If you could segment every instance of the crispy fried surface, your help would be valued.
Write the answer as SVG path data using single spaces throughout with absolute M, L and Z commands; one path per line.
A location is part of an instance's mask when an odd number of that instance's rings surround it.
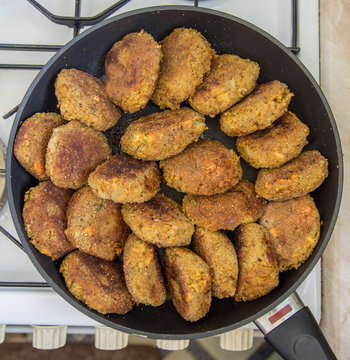
M 236 293 L 234 297 L 236 301 L 250 301 L 265 295 L 278 286 L 279 280 L 279 274 L 276 257 L 273 249 L 268 231 L 263 227 L 255 223 L 240 225 L 237 231 L 237 252 L 239 268 L 239 273 Z
M 160 73 L 157 86 L 151 98 L 154 103 L 158 105 L 161 109 L 168 108 L 175 110 L 179 108 L 181 103 L 189 98 L 196 88 L 202 81 L 205 74 L 209 72 L 212 58 L 214 52 L 205 38 L 197 31 L 193 29 L 181 28 L 177 28 L 161 42 L 163 57 L 161 64 Z
M 24 121 L 20 127 L 15 139 L 14 148 L 14 155 L 20 163 L 32 176 L 41 181 L 49 179 L 49 178 L 45 173 L 45 156 L 48 143 L 53 131 L 53 129 L 65 123 L 64 119 L 59 114 L 53 113 L 37 113 Z
M 116 42 L 108 53 L 105 60 L 106 78 L 106 91 L 111 100 L 126 112 L 135 112 L 145 107 L 155 88 L 159 73 L 160 67 L 160 62 L 162 58 L 161 46 L 154 40 L 152 36 L 143 30 L 142 31 L 128 34 L 120 41 Z
M 220 232 L 213 232 L 197 227 L 193 236 L 192 245 L 195 253 L 196 253 L 208 264 L 210 272 L 212 295 L 218 298 L 222 298 L 231 297 L 235 295 L 238 275 L 238 265 L 236 252 L 234 246 L 226 235 Z
M 269 126 L 286 112 L 290 101 L 293 95 L 285 84 L 284 84 L 276 80 L 258 86 L 253 92 L 239 103 L 235 105 L 223 113 L 220 118 L 220 125 L 223 132 L 230 136 L 243 136 L 265 128 Z
M 123 203 L 135 202 L 140 203 L 148 200 L 154 196 L 160 189 L 160 170 L 155 162 L 148 162 L 135 159 L 128 155 L 123 154 L 114 155 L 97 168 L 89 177 L 88 183 L 95 193 L 102 198 L 112 200 L 116 202 Z
M 89 307 L 103 314 L 110 313 L 124 314 L 131 310 L 134 304 L 133 300 L 126 287 L 121 264 L 101 259 L 78 251 L 75 251 L 66 256 L 60 267 L 60 272 L 62 273 L 68 289 L 77 299 L 83 302 Z
M 55 92 L 62 116 L 67 120 L 78 120 L 91 127 L 97 130 L 104 131 L 116 124 L 120 117 L 121 113 L 120 109 L 116 107 L 108 98 L 104 90 L 104 86 L 100 80 L 85 72 L 73 68 L 71 69 L 62 69 L 58 75 L 55 84 Z
M 133 298 L 136 303 L 142 303 L 154 306 L 160 306 L 166 301 L 166 290 L 157 252 L 154 246 L 140 239 L 133 234 L 130 234 L 126 242 L 123 254 L 123 264 L 126 282 L 127 287 Z
M 183 200 L 183 209 L 186 216 L 195 224 L 207 230 L 216 231 L 222 229 L 233 230 L 239 225 L 256 221 L 262 215 L 265 205 L 265 200 L 259 197 L 255 192 L 253 184 L 246 180 L 241 180 L 238 184 L 225 193 L 211 196 L 198 196 L 186 195 Z
M 56 186 L 51 181 L 42 182 L 38 185 L 29 189 L 25 194 L 23 212 L 23 220 L 27 234 L 31 242 L 41 253 L 51 257 L 54 261 L 58 259 L 75 248 L 68 242 L 64 233 L 66 225 L 66 209 L 72 193 L 70 189 L 63 189 Z
M 175 307 L 178 312 L 185 320 L 193 322 L 198 320 L 206 315 L 209 310 L 211 302 L 211 285 L 209 269 L 206 263 L 197 255 L 188 249 L 179 247 L 181 248 L 167 248 L 165 252 L 165 270 L 168 289 Z
M 87 186 L 74 193 L 69 203 L 67 211 L 67 228 L 65 232 L 67 238 L 73 246 L 81 251 L 101 258 L 107 260 L 114 260 L 116 256 L 121 254 L 125 242 L 129 232 L 128 228 L 121 216 L 121 205 L 110 200 L 105 200 L 92 193 L 94 192 Z
M 212 62 L 210 72 L 204 79 L 202 83 L 197 88 L 194 94 L 190 97 L 189 102 L 192 108 L 201 113 L 212 117 L 226 110 L 239 101 L 245 96 L 252 92 L 256 84 L 256 81 L 259 75 L 260 68 L 258 64 L 248 59 L 243 59 L 238 56 L 229 54 L 215 55 Z
M 180 205 L 174 200 L 162 194 L 158 194 L 150 200 L 141 204 L 127 204 L 123 205 L 122 210 L 123 219 L 140 239 L 161 247 L 176 246 L 182 246 L 189 245 L 195 227 L 190 222 L 183 213 Z
M 258 194 L 266 199 L 281 201 L 305 195 L 314 190 L 322 184 L 324 180 L 328 175 L 328 161 L 316 150 L 304 152 L 296 158 L 276 169 L 262 169 L 258 174 L 255 186 L 255 189 Z
M 218 141 L 201 140 L 190 145 L 181 153 L 171 158 L 161 161 L 160 166 L 163 171 L 163 177 L 167 184 L 179 191 L 195 195 L 212 195 L 222 193 L 231 188 L 239 182 L 242 177 L 242 170 L 240 164 L 239 158 L 232 149 L 228 149 Z
M 236 144 L 238 151 L 245 161 L 255 168 L 275 168 L 298 156 L 301 152 L 304 146 L 308 143 L 306 139 L 309 134 L 309 128 L 303 123 L 291 112 L 287 112 L 271 126 L 265 129 L 238 138 Z
M 187 107 L 176 110 L 167 110 L 142 117 L 133 122 L 127 129 L 121 139 L 121 144 L 123 151 L 139 159 L 146 160 L 162 160 L 180 153 L 191 143 L 198 140 L 200 135 L 207 129 L 205 122 L 205 118 L 201 115 Z
M 259 222 L 268 229 L 277 258 L 279 268 L 280 272 L 294 268 L 297 269 L 302 263 L 306 261 L 313 251 L 319 239 L 320 233 L 320 216 L 315 204 L 311 196 L 307 195 L 302 197 L 280 202 L 269 202 Z
M 88 176 L 95 168 L 109 157 L 112 151 L 108 144 L 106 137 L 98 131 L 83 125 L 77 121 L 72 121 L 67 124 L 54 129 L 52 136 L 49 141 L 46 154 L 46 172 L 50 177 L 51 181 L 56 185 L 65 188 L 77 189 L 87 184 Z

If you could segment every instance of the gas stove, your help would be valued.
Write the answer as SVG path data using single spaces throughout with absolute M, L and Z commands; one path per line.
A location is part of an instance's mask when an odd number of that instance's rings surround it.
M 318 0 L 293 0 L 289 1 L 269 0 L 242 0 L 168 1 L 152 0 L 146 3 L 142 0 L 120 1 L 114 6 L 114 0 L 93 1 L 89 0 L 33 1 L 14 0 L 1 3 L 0 21 L 3 31 L 0 32 L 0 115 L 4 117 L 0 121 L 0 139 L 6 146 L 17 106 L 40 69 L 58 49 L 93 24 L 92 20 L 84 27 L 79 27 L 84 23 L 78 21 L 72 29 L 64 25 L 70 21 L 59 18 L 69 16 L 93 17 L 109 9 L 107 13 L 95 20 L 147 6 L 168 5 L 182 5 L 206 7 L 232 14 L 254 24 L 274 36 L 297 55 L 318 82 L 319 78 L 319 35 Z M 114 331 L 113 336 L 119 340 L 110 345 L 104 339 L 109 330 L 72 307 L 49 287 L 21 248 L 15 241 L 17 236 L 7 202 L 0 212 L 0 224 L 9 234 L 0 234 L 0 323 L 7 326 L 0 326 L 0 344 L 6 332 L 30 332 L 34 330 L 34 346 L 41 348 L 60 347 L 65 341 L 65 333 L 95 333 L 101 340 L 95 344 L 100 348 L 121 348 L 127 345 L 127 336 Z M 319 262 L 298 290 L 299 295 L 319 322 L 321 315 L 321 266 Z M 222 347 L 229 350 L 246 349 L 250 347 L 253 334 L 260 336 L 254 324 L 248 324 L 244 328 L 222 335 L 220 341 Z M 178 349 L 186 347 L 188 342 L 168 342 L 160 341 L 156 344 L 163 349 Z M 0 204 L 2 199 L 1 188 L 4 182 L 4 177 L 0 172 Z M 5 166 L 0 155 L 0 169 Z M 13 237 L 13 242 L 9 241 L 10 233 Z

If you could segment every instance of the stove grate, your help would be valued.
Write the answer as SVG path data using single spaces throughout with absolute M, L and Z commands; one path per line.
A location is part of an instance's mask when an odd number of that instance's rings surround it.
M 81 0 L 75 0 L 75 11 L 73 17 L 64 16 L 60 16 L 53 14 L 35 0 L 26 0 L 40 12 L 54 23 L 73 28 L 73 38 L 77 36 L 82 27 L 94 25 L 112 14 L 132 0 L 120 0 L 102 12 L 94 16 L 88 17 L 80 17 Z M 0 44 L 0 50 L 9 51 L 42 51 L 53 52 L 57 51 L 63 47 L 63 45 L 50 45 L 22 44 Z M 291 46 L 287 48 L 296 55 L 301 51 L 298 45 L 298 16 L 297 12 L 298 8 L 298 0 L 291 0 L 292 9 L 291 13 L 292 19 L 292 31 Z M 51 287 L 46 283 L 27 282 L 0 282 L 0 287 L 41 288 Z M 8 69 L 39 70 L 45 65 L 35 64 L 0 64 L 0 69 Z M 2 233 L 19 248 L 25 252 L 22 244 L 17 240 L 0 225 L 0 232 Z M 19 105 L 18 105 L 3 115 L 3 119 L 7 119 L 17 112 Z M 198 7 L 198 0 L 193 0 L 193 6 Z

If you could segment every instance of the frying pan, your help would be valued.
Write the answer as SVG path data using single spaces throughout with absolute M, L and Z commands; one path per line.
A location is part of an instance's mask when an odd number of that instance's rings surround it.
M 114 17 L 89 29 L 62 48 L 47 64 L 38 75 L 28 90 L 17 113 L 10 135 L 7 158 L 7 193 L 12 216 L 20 239 L 33 263 L 52 288 L 67 301 L 83 313 L 105 325 L 126 332 L 161 339 L 190 339 L 212 336 L 235 329 L 253 321 L 262 329 L 267 340 L 286 358 L 335 358 L 310 312 L 299 301 L 293 293 L 310 272 L 319 259 L 328 242 L 336 221 L 341 199 L 343 171 L 341 146 L 335 122 L 326 100 L 315 80 L 293 54 L 271 36 L 254 26 L 236 17 L 208 9 L 179 6 L 165 6 L 137 10 Z M 114 315 L 103 315 L 88 308 L 69 293 L 62 277 L 58 272 L 59 262 L 53 263 L 50 258 L 39 253 L 30 242 L 25 231 L 22 216 L 24 193 L 38 182 L 23 169 L 14 157 L 13 148 L 15 136 L 22 122 L 36 112 L 57 111 L 57 101 L 54 94 L 54 81 L 61 68 L 76 68 L 101 78 L 104 73 L 104 58 L 113 43 L 129 33 L 143 29 L 153 35 L 156 40 L 161 40 L 176 27 L 190 27 L 199 30 L 208 40 L 219 54 L 232 53 L 259 62 L 261 69 L 259 83 L 277 79 L 287 84 L 294 95 L 289 109 L 311 128 L 306 149 L 317 149 L 329 160 L 329 176 L 321 187 L 312 193 L 323 222 L 320 240 L 310 258 L 296 270 L 280 273 L 280 285 L 265 297 L 246 303 L 236 303 L 231 299 L 220 300 L 213 298 L 211 309 L 207 316 L 195 323 L 186 322 L 178 315 L 170 300 L 160 307 L 153 307 L 140 305 L 124 316 Z M 124 115 L 122 120 L 106 134 L 114 151 L 118 152 L 118 139 L 127 125 L 134 119 L 158 110 L 150 101 L 145 109 L 135 114 Z M 234 139 L 226 136 L 219 129 L 218 118 L 207 119 L 208 130 L 205 136 L 219 140 L 227 146 L 234 149 Z M 257 172 L 242 161 L 244 177 L 254 182 Z M 182 194 L 169 190 L 166 186 L 162 190 L 181 202 Z

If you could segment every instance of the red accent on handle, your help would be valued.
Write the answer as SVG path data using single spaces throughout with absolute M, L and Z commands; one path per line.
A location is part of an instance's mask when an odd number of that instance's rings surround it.
M 271 324 L 273 324 L 283 317 L 285 315 L 291 311 L 292 311 L 292 309 L 290 305 L 288 303 L 287 305 L 270 317 L 267 319 L 269 320 Z

